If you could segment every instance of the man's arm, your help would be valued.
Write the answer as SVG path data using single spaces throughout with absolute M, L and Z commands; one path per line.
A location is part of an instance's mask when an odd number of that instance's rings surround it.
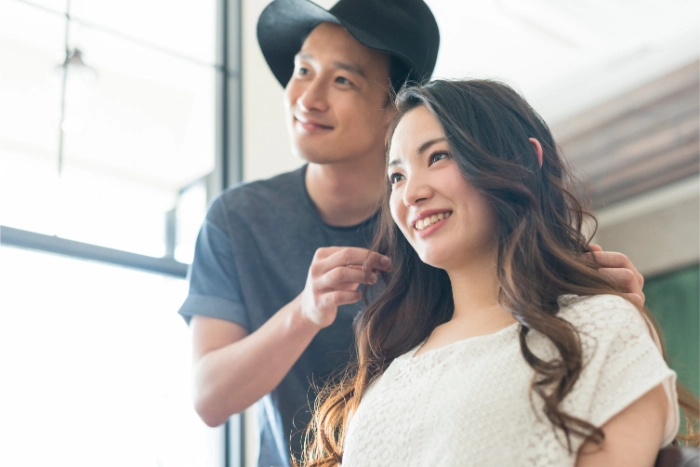
M 309 344 L 320 328 L 304 318 L 299 311 L 299 296 L 281 309 L 257 331 L 249 335 L 244 327 L 228 321 L 195 315 L 191 321 L 193 345 L 194 379 L 195 389 L 194 396 L 196 412 L 208 426 L 218 426 L 225 422 L 232 414 L 241 412 L 276 387 Z
M 250 334 L 243 326 L 223 320 L 195 315 L 192 319 L 195 409 L 205 423 L 210 426 L 217 426 L 223 423 L 232 415 L 246 409 L 278 385 L 318 332 L 335 320 L 338 306 L 358 301 L 361 297 L 358 284 L 373 284 L 378 280 L 374 270 L 388 271 L 391 267 L 389 259 L 373 252 L 365 265 L 368 251 L 361 248 L 333 248 L 320 248 L 313 259 L 304 289 L 300 295 L 273 315 L 262 327 Z

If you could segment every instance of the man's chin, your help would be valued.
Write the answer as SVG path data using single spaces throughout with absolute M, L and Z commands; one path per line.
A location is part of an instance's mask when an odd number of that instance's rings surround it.
M 319 164 L 329 164 L 336 163 L 343 159 L 341 155 L 334 154 L 329 151 L 322 151 L 316 148 L 312 150 L 308 148 L 301 149 L 297 147 L 294 152 L 296 156 L 308 163 Z

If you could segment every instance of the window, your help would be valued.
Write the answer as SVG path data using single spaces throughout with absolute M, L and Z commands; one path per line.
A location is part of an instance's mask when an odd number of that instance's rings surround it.
M 0 221 L 4 225 L 156 257 L 173 256 L 168 244 L 168 213 L 177 207 L 180 191 L 213 173 L 215 164 L 215 107 L 217 67 L 214 62 L 214 1 L 198 2 L 194 23 L 160 21 L 157 12 L 173 11 L 173 21 L 187 14 L 186 5 L 172 6 L 160 1 L 139 2 L 139 15 L 110 14 L 111 2 L 73 2 L 77 20 L 67 20 L 66 16 L 17 0 L 5 5 L 0 23 L 0 47 L 3 66 L 0 95 L 3 108 L 0 133 L 0 157 L 2 161 L 2 199 L 12 201 L 3 204 Z M 188 24 L 187 32 L 170 45 L 176 53 L 157 43 L 142 43 L 138 35 L 131 37 L 117 32 L 119 17 L 123 20 L 127 32 L 160 31 L 160 25 L 167 24 L 161 42 L 173 35 L 172 27 Z M 201 223 L 206 209 L 206 199 L 195 214 L 189 205 L 189 227 L 180 226 L 180 232 L 191 237 Z M 66 49 L 71 54 L 79 53 L 80 63 L 62 67 Z M 97 23 L 80 22 L 82 17 L 101 21 L 114 29 L 104 29 Z M 128 22 L 135 15 L 155 28 Z M 189 49 L 180 43 L 190 38 L 197 46 Z M 189 50 L 197 58 L 184 57 L 180 50 Z M 147 40 L 155 33 L 141 33 Z M 128 11 L 120 2 L 119 11 Z
M 0 388 L 0 465 L 19 467 L 62 465 L 74 467 L 220 467 L 223 438 L 222 430 L 207 428 L 198 418 L 191 403 L 190 352 L 189 331 L 175 311 L 186 295 L 186 280 L 85 260 L 9 247 L 0 247 L 0 316 L 0 374 L 3 382 Z
M 238 38 L 239 0 L 168 1 L 162 0 L 0 0 L 0 309 L 0 440 L 0 465 L 142 466 L 158 467 L 239 465 L 235 446 L 238 425 L 217 429 L 207 428 L 191 408 L 190 332 L 176 312 L 186 295 L 185 274 L 209 201 L 240 175 L 240 148 L 238 112 L 240 97 Z

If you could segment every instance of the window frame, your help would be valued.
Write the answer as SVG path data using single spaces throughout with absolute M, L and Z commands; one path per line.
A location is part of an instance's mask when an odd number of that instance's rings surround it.
M 241 182 L 243 178 L 242 83 L 241 65 L 242 55 L 242 0 L 217 0 L 216 55 L 216 63 L 212 65 L 216 73 L 215 94 L 215 161 L 214 170 L 208 178 L 207 195 L 209 202 L 229 186 Z M 153 257 L 6 226 L 0 224 L 0 244 L 15 247 L 46 252 L 122 266 L 185 279 L 189 265 L 175 260 L 170 252 L 163 257 Z M 244 414 L 232 416 L 224 427 L 224 446 L 223 461 L 225 467 L 242 467 L 246 466 Z M 14 0 L 57 15 L 66 16 L 66 36 L 72 22 L 110 33 L 143 46 L 155 49 L 163 53 L 179 57 L 198 64 L 202 62 L 142 41 L 70 16 L 70 0 L 66 1 L 66 12 L 59 11 L 25 0 Z M 60 168 L 62 156 L 60 146 L 57 153 L 57 160 Z M 167 231 L 164 235 L 171 236 L 173 232 Z

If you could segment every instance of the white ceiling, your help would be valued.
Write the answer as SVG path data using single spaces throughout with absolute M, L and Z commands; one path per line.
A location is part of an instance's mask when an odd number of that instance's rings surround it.
M 441 28 L 441 47 L 434 78 L 488 77 L 504 80 L 520 90 L 551 125 L 695 60 L 700 54 L 700 0 L 436 0 L 427 0 Z M 213 115 L 213 72 L 202 72 L 197 65 L 186 67 L 177 59 L 152 60 L 148 52 L 138 53 L 135 47 L 101 33 L 84 31 L 77 27 L 72 30 L 72 40 L 79 42 L 89 64 L 97 68 L 104 100 L 98 102 L 92 130 L 83 134 L 81 147 L 66 138 L 67 160 L 90 159 L 116 173 L 132 173 L 164 187 L 178 187 L 212 170 L 213 150 L 200 141 L 213 141 L 207 132 Z M 52 158 L 56 142 L 56 115 L 45 112 L 46 101 L 56 108 L 57 93 L 51 93 L 50 73 L 60 61 L 61 45 L 55 38 L 63 36 L 63 17 L 46 13 L 19 2 L 0 2 L 6 14 L 0 14 L 0 54 L 7 65 L 14 56 L 17 63 L 5 70 L 4 92 L 0 85 L 0 99 L 7 104 L 16 101 L 24 113 L 0 114 L 0 140 L 29 142 Z M 130 131 L 129 138 L 109 138 L 113 123 L 99 116 L 103 115 L 120 117 L 120 129 Z M 145 120 L 149 113 L 133 118 L 127 111 L 149 107 L 163 128 L 156 128 Z M 36 54 L 24 53 L 17 39 L 23 38 Z M 184 97 L 181 89 L 197 89 L 200 94 Z M 336 0 L 316 0 L 322 7 L 330 8 Z M 210 29 L 202 22 L 200 35 L 208 37 Z M 22 73 L 32 73 L 33 81 L 25 78 Z M 110 85 L 123 94 L 110 93 Z M 169 112 L 168 118 L 161 118 L 161 112 Z M 270 0 L 249 0 L 266 4 Z M 64 0 L 41 0 L 50 3 Z
M 518 88 L 551 125 L 697 59 L 700 54 L 700 0 L 426 0 L 437 20 L 441 33 L 441 46 L 434 78 L 460 78 L 475 77 L 500 79 Z M 337 0 L 316 0 L 319 5 L 329 9 Z
M 581 1 L 545 0 L 427 0 L 437 19 L 441 32 L 441 48 L 434 78 L 490 77 L 504 80 L 519 89 L 551 124 L 563 119 L 688 63 L 700 56 L 700 0 L 585 0 Z

